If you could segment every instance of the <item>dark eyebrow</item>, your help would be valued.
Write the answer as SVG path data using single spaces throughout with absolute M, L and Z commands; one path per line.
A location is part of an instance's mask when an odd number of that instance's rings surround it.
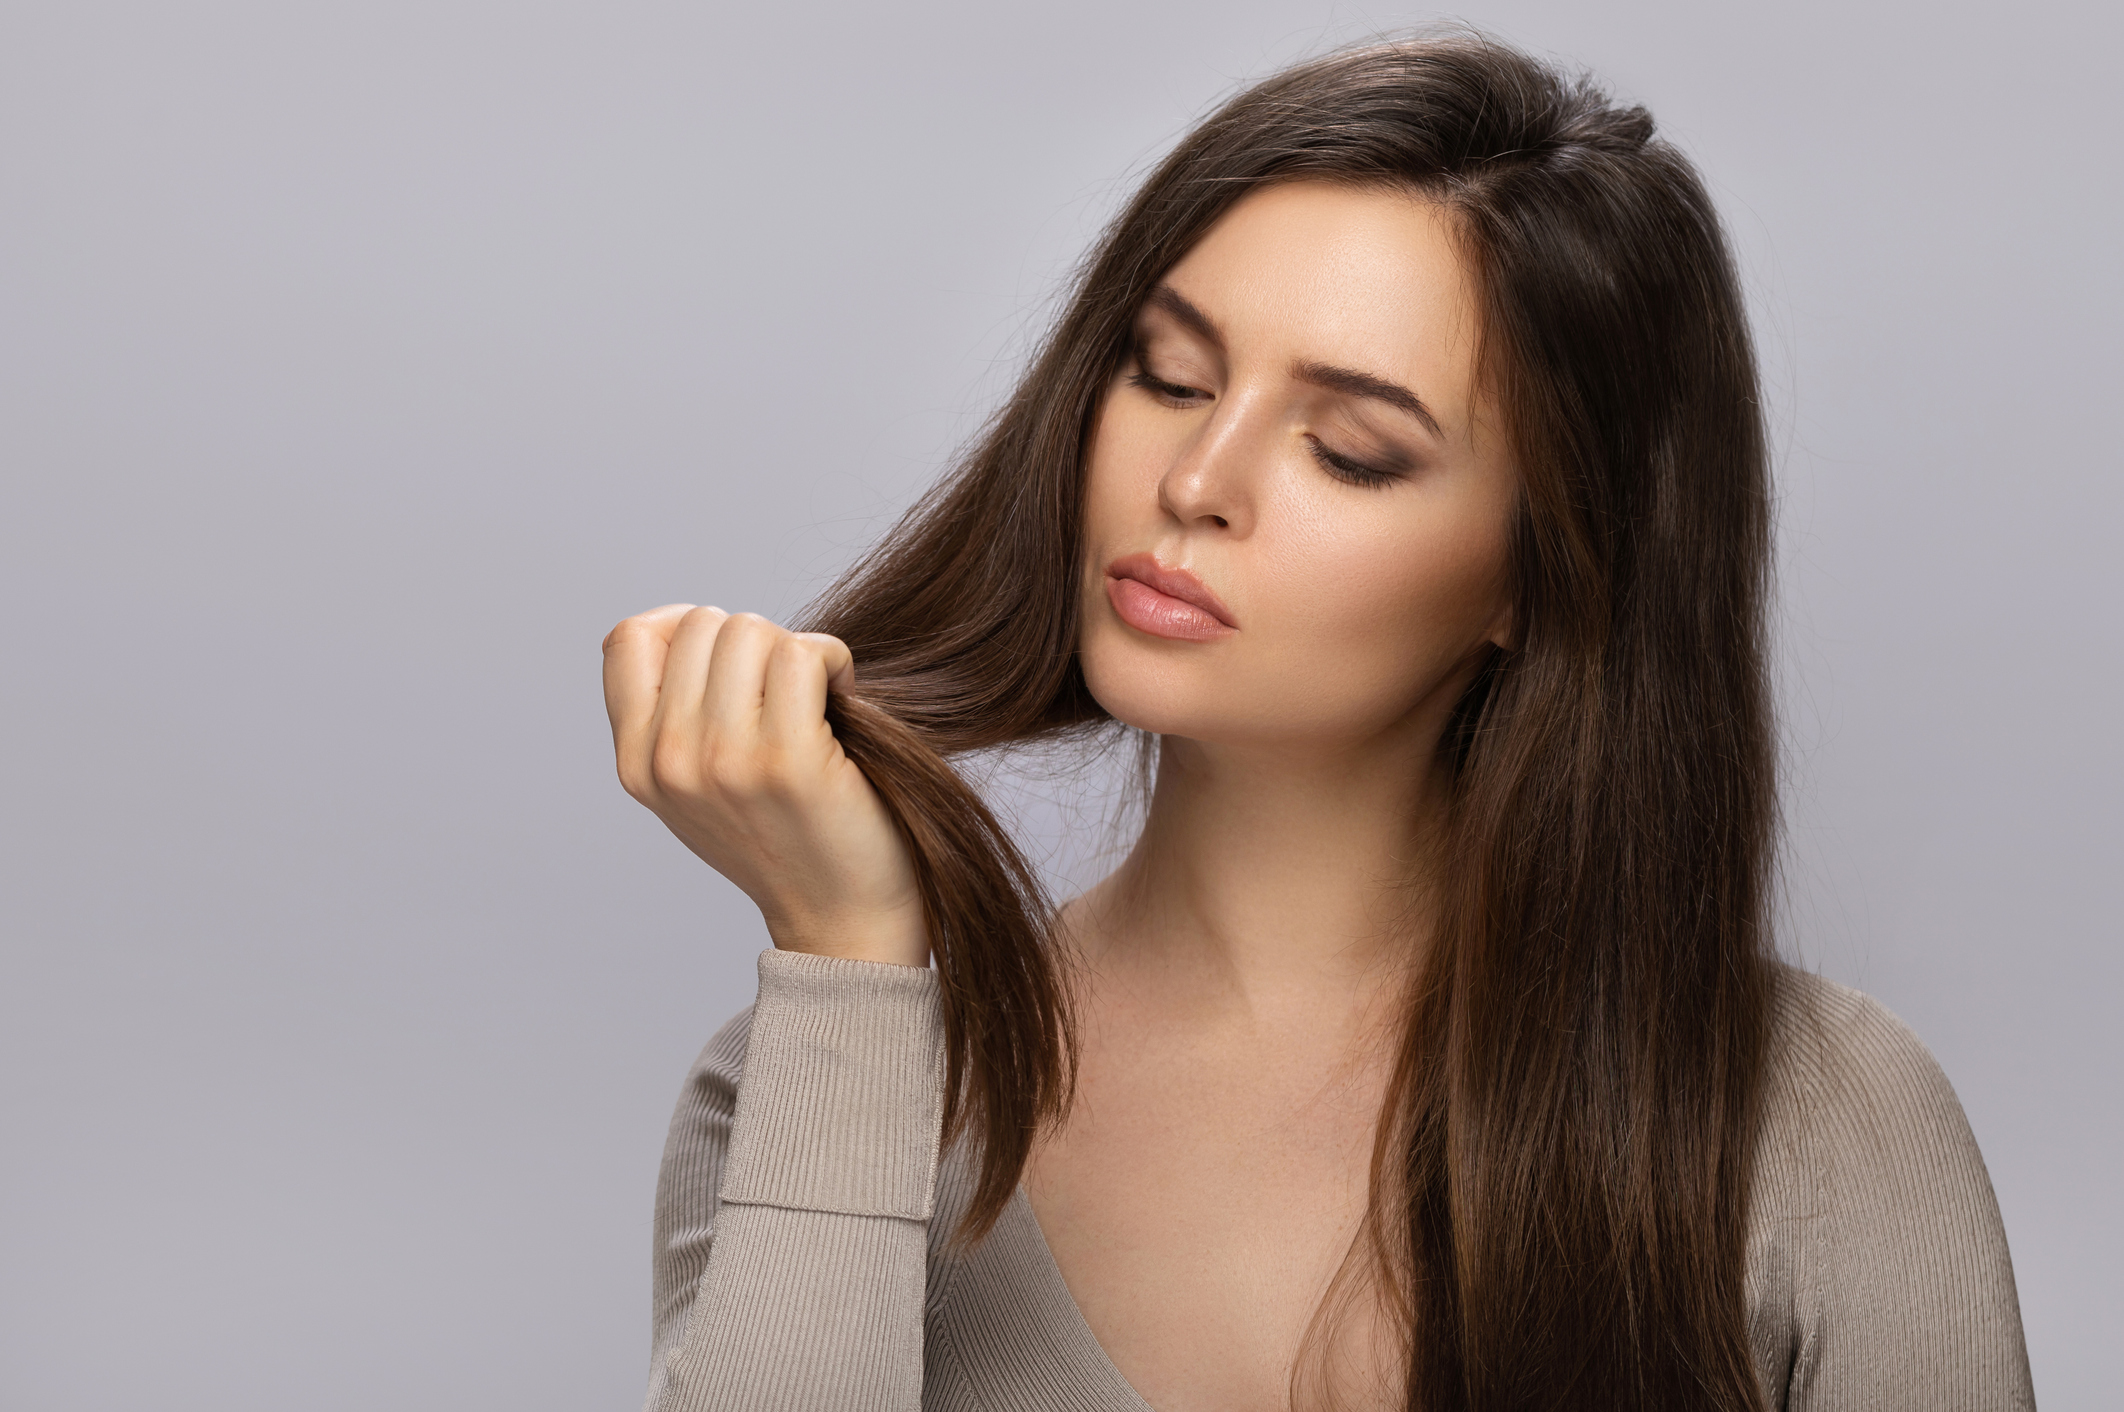
M 1443 439 L 1443 433 L 1436 419 L 1418 396 L 1405 387 L 1359 371 L 1311 362 L 1299 362 L 1292 367 L 1292 375 L 1300 380 L 1346 395 L 1380 401 L 1409 413 L 1422 422 L 1434 435 Z
M 1444 435 L 1434 415 L 1415 393 L 1397 384 L 1360 371 L 1312 362 L 1295 363 L 1291 374 L 1300 380 L 1346 395 L 1380 401 L 1413 415 L 1442 440 Z M 1164 311 L 1194 333 L 1222 348 L 1226 345 L 1222 334 L 1212 319 L 1168 284 L 1159 284 L 1146 302 Z
M 1222 348 L 1225 342 L 1221 331 L 1208 316 L 1169 285 L 1160 284 L 1149 297 L 1148 302 L 1168 313 L 1192 332 Z

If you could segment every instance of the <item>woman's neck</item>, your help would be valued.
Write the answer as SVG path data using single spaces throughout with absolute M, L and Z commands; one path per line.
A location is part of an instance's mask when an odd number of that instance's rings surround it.
M 1357 747 L 1300 751 L 1163 738 L 1149 818 L 1132 853 L 1116 872 L 1064 912 L 1084 963 L 1101 976 L 1159 996 L 1203 1021 L 1235 1021 L 1247 1026 L 1327 1023 L 1336 1031 L 1397 992 L 1427 932 L 1434 846 L 1443 809 L 1443 781 L 1432 767 L 1437 731 L 1411 728 Z

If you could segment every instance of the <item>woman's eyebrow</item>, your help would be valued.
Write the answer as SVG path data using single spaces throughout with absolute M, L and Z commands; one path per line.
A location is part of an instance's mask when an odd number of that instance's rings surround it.
M 1167 284 L 1161 284 L 1148 296 L 1150 304 L 1165 311 L 1192 332 L 1221 348 L 1226 344 L 1222 333 L 1213 321 L 1195 305 Z
M 1298 379 L 1341 394 L 1384 402 L 1416 417 L 1436 436 L 1444 438 L 1438 421 L 1419 397 L 1405 387 L 1360 371 L 1312 362 L 1301 362 L 1293 364 L 1291 375 Z
M 1291 371 L 1295 378 L 1340 394 L 1380 401 L 1417 417 L 1434 436 L 1445 437 L 1440 424 L 1419 396 L 1403 386 L 1361 371 L 1313 362 L 1302 361 L 1294 364 Z M 1190 331 L 1221 348 L 1225 346 L 1223 334 L 1212 319 L 1170 285 L 1160 283 L 1146 302 L 1166 312 Z

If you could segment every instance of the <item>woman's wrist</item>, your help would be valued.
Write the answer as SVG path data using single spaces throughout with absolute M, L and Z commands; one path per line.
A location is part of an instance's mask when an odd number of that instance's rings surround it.
M 766 920 L 770 937 L 776 949 L 826 957 L 927 969 L 931 951 L 926 923 L 918 907 L 887 913 L 868 913 L 812 917 L 768 916 Z

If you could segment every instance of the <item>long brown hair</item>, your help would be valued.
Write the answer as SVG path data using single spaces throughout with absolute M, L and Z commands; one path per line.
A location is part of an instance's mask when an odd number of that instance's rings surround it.
M 1751 1145 L 1772 978 L 1764 913 L 1774 794 L 1761 632 L 1769 548 L 1766 451 L 1743 301 L 1716 213 L 1694 171 L 1643 112 L 1492 40 L 1463 33 L 1348 49 L 1292 68 L 1229 100 L 1159 165 L 1087 258 L 1068 305 L 1020 384 L 967 456 L 817 606 L 804 626 L 843 637 L 858 660 L 858 693 L 831 702 L 833 728 L 904 826 L 918 864 L 941 984 L 947 1048 L 946 1139 L 969 1138 L 980 1164 L 961 1239 L 984 1236 L 1012 1196 L 1036 1133 L 1069 1105 L 1074 1034 L 1038 879 L 980 798 L 945 761 L 958 752 L 1093 731 L 1106 720 L 1075 659 L 1083 456 L 1091 423 L 1143 299 L 1236 200 L 1268 182 L 1317 179 L 1418 191 L 1449 210 L 1486 302 L 1481 365 L 1504 410 L 1524 491 L 1512 547 L 1516 644 L 1494 655 L 1462 701 L 1443 747 L 1453 769 L 1443 901 L 1412 995 L 1373 1170 L 1370 1237 L 1405 1347 L 1411 1408 L 1756 1407 L 1741 1285 Z

